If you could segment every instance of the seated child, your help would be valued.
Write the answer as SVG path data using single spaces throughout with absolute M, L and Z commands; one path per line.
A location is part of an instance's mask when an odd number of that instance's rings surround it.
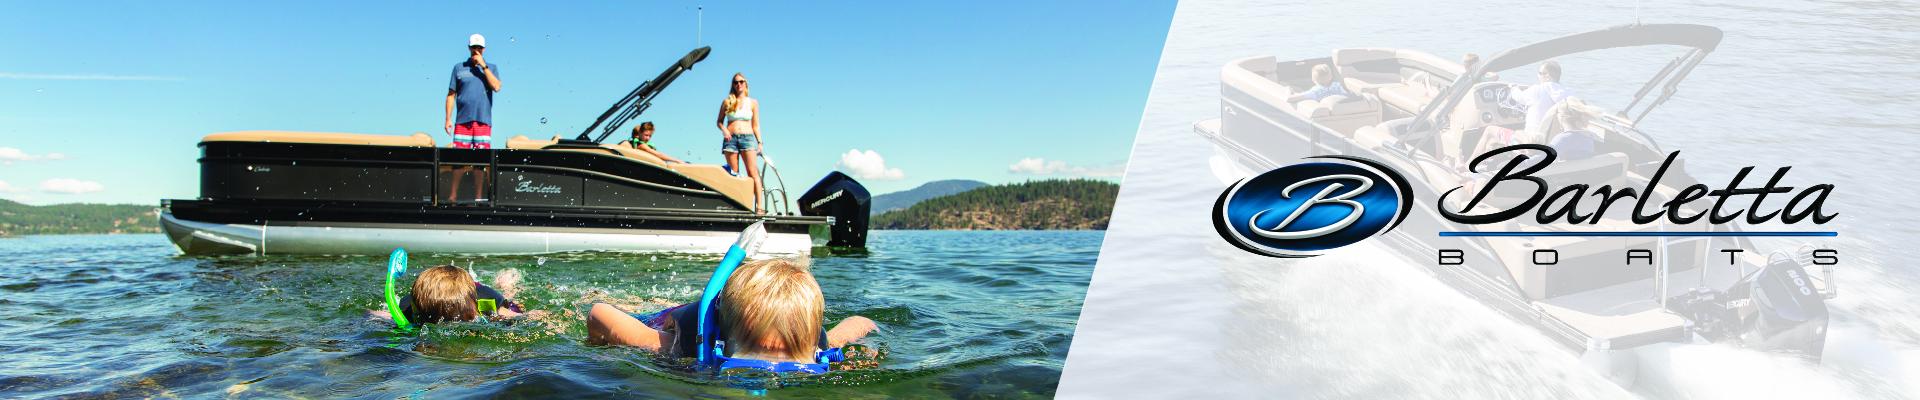
M 804 265 L 790 259 L 774 259 L 748 262 L 738 267 L 727 281 L 718 298 L 718 319 L 727 322 L 719 335 L 726 341 L 728 356 L 778 362 L 812 363 L 822 338 L 824 301 L 820 286 Z M 676 357 L 693 357 L 696 352 L 697 302 L 676 306 L 642 318 L 628 314 L 608 304 L 595 303 L 587 319 L 589 331 L 588 343 L 632 346 Z M 871 319 L 852 315 L 824 333 L 827 348 L 838 348 L 861 338 L 878 328 Z
M 685 162 L 664 153 L 651 146 L 650 141 L 654 134 L 655 130 L 655 125 L 650 121 L 645 121 L 633 128 L 631 137 L 625 144 L 626 146 L 654 156 L 668 163 L 685 163 Z
M 471 321 L 482 315 L 495 318 L 512 318 L 521 316 L 525 312 L 519 304 L 513 302 L 493 288 L 480 283 L 466 270 L 450 265 L 442 265 L 423 270 L 413 283 L 411 294 L 402 297 L 399 302 L 403 314 L 410 322 L 421 324 L 444 322 Z M 502 276 L 518 276 L 517 270 L 502 271 Z M 481 309 L 479 304 L 484 301 L 493 305 L 492 309 Z M 377 317 L 387 317 L 384 309 L 372 312 Z
M 1346 89 L 1342 83 L 1334 80 L 1332 68 L 1326 64 L 1314 65 L 1311 71 L 1311 77 L 1316 86 L 1303 93 L 1291 96 L 1287 99 L 1287 103 L 1292 104 L 1305 100 L 1311 100 L 1318 101 L 1328 97 L 1337 95 L 1351 97 L 1351 93 Z

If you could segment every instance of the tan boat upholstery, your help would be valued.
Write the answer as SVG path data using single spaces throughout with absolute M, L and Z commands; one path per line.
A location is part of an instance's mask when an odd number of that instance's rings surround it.
M 1370 95 L 1362 93 L 1355 96 L 1329 96 L 1317 101 L 1313 100 L 1302 100 L 1295 108 L 1301 114 L 1306 115 L 1312 121 L 1344 135 L 1351 135 L 1360 128 L 1380 123 L 1383 119 L 1383 111 L 1380 101 Z
M 507 139 L 506 146 L 507 149 L 529 149 L 534 150 L 543 149 L 548 146 L 558 143 L 558 136 L 547 140 L 533 140 L 524 135 L 517 135 Z
M 1349 89 L 1363 90 L 1370 89 L 1376 85 L 1397 84 L 1402 81 L 1398 73 L 1398 68 L 1390 69 L 1361 68 L 1374 64 L 1389 62 L 1396 58 L 1396 50 L 1380 48 L 1337 49 L 1331 58 L 1340 77 L 1348 79 Z
M 734 176 L 727 173 L 721 166 L 715 165 L 691 164 L 668 164 L 667 167 L 688 177 L 708 185 L 730 198 L 750 207 L 754 204 L 754 194 L 753 182 L 745 176 Z
M 569 151 L 620 156 L 671 170 L 708 186 L 724 195 L 749 207 L 753 204 L 753 187 L 751 179 L 741 176 L 731 176 L 721 166 L 711 165 L 676 163 L 667 163 L 652 154 L 628 147 L 602 144 L 598 149 L 551 149 L 555 151 Z M 533 140 L 522 135 L 510 138 L 507 143 L 507 149 L 540 150 L 558 143 L 558 138 L 546 140 Z
M 1457 63 L 1428 53 L 1417 51 L 1374 48 L 1338 49 L 1331 58 L 1348 89 L 1376 95 L 1382 103 L 1410 112 L 1418 112 L 1464 71 L 1464 67 Z
M 424 133 L 417 132 L 407 136 L 343 133 L 278 131 L 237 131 L 211 134 L 204 137 L 202 142 L 276 142 L 391 146 L 434 147 L 435 143 L 432 137 Z

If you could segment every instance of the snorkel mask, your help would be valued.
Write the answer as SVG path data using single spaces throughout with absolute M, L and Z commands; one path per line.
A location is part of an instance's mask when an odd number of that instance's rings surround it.
M 407 268 L 407 252 L 402 248 L 396 248 L 390 255 L 385 279 L 384 290 L 386 305 L 392 320 L 398 329 L 405 332 L 411 332 L 411 325 L 405 314 L 397 288 L 399 279 L 405 275 Z M 490 298 L 478 298 L 475 306 L 476 315 L 481 318 L 494 313 L 498 310 L 499 306 L 495 300 Z M 466 269 L 468 277 L 478 282 L 478 278 L 470 269 Z
M 763 221 L 754 223 L 742 232 L 739 239 L 729 249 L 714 271 L 704 289 L 696 310 L 698 317 L 696 367 L 718 370 L 741 368 L 759 369 L 777 373 L 789 372 L 826 373 L 830 370 L 829 363 L 843 361 L 844 354 L 841 348 L 827 348 L 828 343 L 823 333 L 817 346 L 823 350 L 817 352 L 813 363 L 779 362 L 742 358 L 726 357 L 725 342 L 720 337 L 722 330 L 717 313 L 718 297 L 731 275 L 750 253 L 757 250 L 767 235 Z

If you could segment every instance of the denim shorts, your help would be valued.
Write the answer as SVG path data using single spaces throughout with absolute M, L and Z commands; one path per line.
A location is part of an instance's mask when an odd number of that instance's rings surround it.
M 746 134 L 737 134 L 731 135 L 731 139 L 723 140 L 722 149 L 722 153 L 733 153 L 756 150 L 758 146 L 757 140 L 753 134 L 750 133 Z

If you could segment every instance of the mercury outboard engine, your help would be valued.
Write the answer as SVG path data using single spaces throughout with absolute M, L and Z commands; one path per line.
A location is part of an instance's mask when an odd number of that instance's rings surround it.
M 830 216 L 835 219 L 827 245 L 831 247 L 852 248 L 864 248 L 866 243 L 871 203 L 871 197 L 866 188 L 852 178 L 838 171 L 831 171 L 798 199 L 801 215 L 818 216 Z
M 1829 317 L 1824 295 L 1815 287 L 1800 263 L 1791 258 L 1776 255 L 1759 271 L 1745 277 L 1724 292 L 1699 288 L 1669 299 L 1670 309 L 1693 322 L 1693 331 L 1712 341 L 1737 340 L 1745 346 L 1762 350 L 1794 353 L 1811 360 L 1817 360 L 1822 356 Z
M 1771 256 L 1766 267 L 1748 278 L 1748 288 L 1755 307 L 1755 313 L 1751 318 L 1751 328 L 1747 342 L 1751 345 L 1759 348 L 1797 353 L 1816 360 L 1822 355 L 1829 318 L 1823 295 L 1813 285 L 1812 280 L 1799 263 L 1788 256 Z

